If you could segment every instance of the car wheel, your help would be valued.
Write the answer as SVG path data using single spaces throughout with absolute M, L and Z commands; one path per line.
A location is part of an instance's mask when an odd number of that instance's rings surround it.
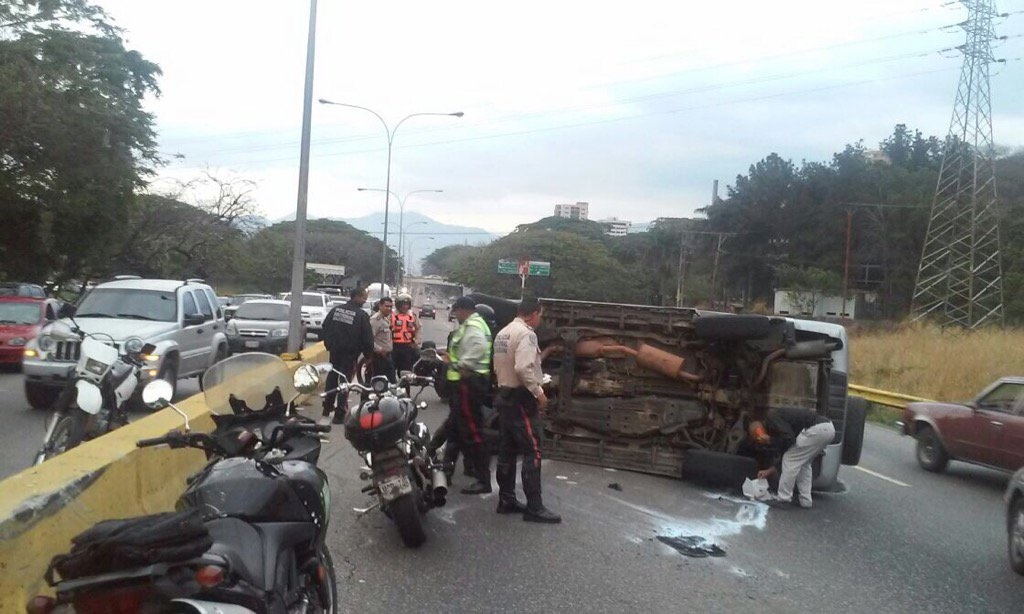
M 1008 552 L 1010 564 L 1013 570 L 1019 574 L 1024 575 L 1024 495 L 1017 495 L 1010 507 L 1008 518 Z
M 178 375 L 177 355 L 170 355 L 165 360 L 157 377 L 157 379 L 162 379 L 169 382 L 172 388 L 171 395 L 172 400 L 176 394 Z
M 32 408 L 38 410 L 48 410 L 53 406 L 60 394 L 60 390 L 42 385 L 37 383 L 25 381 L 24 390 L 27 401 Z
M 682 478 L 695 481 L 706 485 L 739 489 L 746 478 L 755 478 L 757 471 L 757 462 L 752 458 L 721 452 L 699 449 L 691 449 L 686 452 L 682 464 Z
M 937 433 L 928 425 L 920 427 L 917 433 L 916 457 L 921 467 L 928 471 L 935 472 L 942 472 L 946 467 L 950 459 Z

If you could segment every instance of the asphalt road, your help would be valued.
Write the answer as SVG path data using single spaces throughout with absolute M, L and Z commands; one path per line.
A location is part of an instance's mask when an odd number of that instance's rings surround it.
M 494 513 L 496 494 L 475 498 L 456 493 L 470 479 L 457 475 L 447 507 L 427 513 L 428 541 L 416 551 L 404 548 L 393 525 L 377 510 L 360 517 L 352 509 L 367 506 L 371 499 L 360 493 L 359 458 L 338 432 L 325 447 L 321 464 L 330 477 L 333 496 L 329 544 L 335 559 L 344 612 L 459 611 L 490 612 L 590 611 L 594 612 L 711 610 L 730 612 L 1019 612 L 1024 598 L 1024 579 L 1010 571 L 1006 559 L 1002 492 L 1008 476 L 954 461 L 945 474 L 929 474 L 916 466 L 912 441 L 883 428 L 869 426 L 860 468 L 843 467 L 844 494 L 816 494 L 814 509 L 781 511 L 676 480 L 546 460 L 543 469 L 546 504 L 563 515 L 563 525 L 538 525 Z M 0 374 L 0 406 L 10 417 L 0 433 L 0 468 L 6 474 L 27 464 L 42 434 L 42 416 L 25 408 L 18 375 Z M 656 540 L 658 536 L 699 536 L 722 547 L 725 557 L 689 558 Z M 442 343 L 449 328 L 442 310 L 438 321 L 426 323 L 427 337 Z M 435 427 L 447 412 L 432 395 L 430 407 L 420 415 Z M 185 381 L 181 391 L 195 390 Z

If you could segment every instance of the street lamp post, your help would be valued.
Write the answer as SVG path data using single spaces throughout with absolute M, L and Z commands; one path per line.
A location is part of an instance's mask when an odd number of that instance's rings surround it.
M 389 200 L 391 194 L 390 187 L 390 178 L 392 151 L 394 137 L 399 127 L 408 119 L 419 116 L 450 116 L 460 118 L 464 116 L 464 112 L 442 113 L 423 112 L 410 114 L 398 121 L 393 129 L 389 127 L 387 123 L 381 115 L 369 108 L 351 104 L 331 101 L 327 99 L 321 98 L 318 103 L 323 104 L 353 108 L 363 110 L 373 114 L 382 124 L 386 132 L 388 147 L 386 182 L 385 193 L 385 219 L 381 260 L 381 279 L 382 295 L 385 282 L 387 263 L 387 243 Z
M 403 256 L 404 236 L 404 209 L 405 203 L 409 196 L 419 193 L 443 193 L 442 189 L 422 189 L 408 192 L 404 197 L 400 197 L 392 191 L 390 193 L 399 201 L 400 207 L 400 217 L 399 224 L 400 228 L 398 248 L 398 253 L 401 258 Z M 385 191 L 384 189 L 376 188 L 371 188 L 359 187 L 356 191 Z M 402 279 L 400 275 L 399 281 L 400 286 Z

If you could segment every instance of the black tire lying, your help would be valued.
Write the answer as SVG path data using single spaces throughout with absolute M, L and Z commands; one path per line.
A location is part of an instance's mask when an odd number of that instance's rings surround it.
M 694 321 L 694 331 L 696 338 L 704 340 L 732 340 L 761 339 L 768 336 L 772 330 L 772 319 L 766 316 L 754 314 L 740 314 L 738 315 L 702 315 Z
M 682 475 L 683 479 L 693 480 L 707 485 L 735 489 L 741 488 L 745 478 L 756 478 L 757 468 L 757 462 L 752 458 L 725 453 L 706 450 L 689 450 L 684 457 L 682 465 Z

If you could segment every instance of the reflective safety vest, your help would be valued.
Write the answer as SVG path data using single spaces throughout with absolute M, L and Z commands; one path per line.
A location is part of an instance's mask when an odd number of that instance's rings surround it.
M 399 312 L 392 313 L 392 326 L 393 342 L 400 344 L 409 344 L 413 343 L 415 335 L 415 316 L 409 312 L 403 314 Z
M 458 328 L 451 339 L 448 355 L 451 365 L 458 362 L 458 348 L 469 326 L 477 328 L 485 335 L 487 346 L 485 354 L 481 365 L 474 371 L 478 374 L 486 376 L 490 375 L 490 362 L 492 354 L 492 338 L 490 330 L 485 321 L 478 314 L 473 313 Z M 446 373 L 446 380 L 453 382 L 458 381 L 462 378 L 459 370 L 449 366 Z

